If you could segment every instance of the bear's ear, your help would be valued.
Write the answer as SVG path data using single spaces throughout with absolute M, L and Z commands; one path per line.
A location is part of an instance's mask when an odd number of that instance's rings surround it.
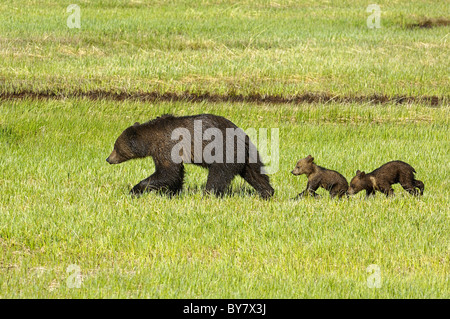
M 361 178 L 364 178 L 365 176 L 365 172 L 363 171 L 361 172 L 359 173 L 361 174 L 359 174 Z
M 133 125 L 133 126 L 137 126 L 141 124 L 139 122 L 135 122 Z
M 313 162 L 314 160 L 314 158 L 310 155 L 308 155 L 306 159 L 307 159 L 308 162 Z
M 135 138 L 137 135 L 137 131 L 135 126 L 134 125 L 129 127 L 124 131 L 124 132 L 128 138 Z

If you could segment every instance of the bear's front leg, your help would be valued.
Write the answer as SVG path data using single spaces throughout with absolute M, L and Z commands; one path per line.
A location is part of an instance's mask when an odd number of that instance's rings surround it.
M 145 192 L 149 192 L 153 190 L 158 190 L 159 188 L 155 186 L 155 181 L 151 179 L 153 175 L 143 180 L 137 184 L 130 190 L 130 194 L 133 196 L 138 197 Z
M 314 191 L 310 189 L 308 191 L 308 195 L 313 197 L 316 198 L 320 198 L 321 196 Z
M 369 199 L 371 197 L 375 197 L 375 190 L 373 189 L 367 189 L 366 192 L 366 197 L 364 198 Z
M 300 193 L 295 197 L 291 199 L 296 200 L 300 199 L 305 196 L 305 191 L 304 191 Z
M 304 197 L 311 196 L 315 198 L 320 198 L 320 195 L 318 194 L 314 191 L 310 189 L 307 189 L 297 195 L 294 199 L 293 197 L 294 200 L 300 199 Z
M 316 197 L 316 195 L 319 196 L 318 194 L 314 192 L 311 194 L 308 190 L 304 190 L 304 191 L 300 193 L 294 198 L 293 198 L 294 200 L 301 199 L 301 198 L 311 196 Z
M 320 184 L 320 178 L 314 178 L 310 180 L 309 179 L 307 183 L 306 190 L 302 193 L 304 193 L 315 198 L 319 198 L 321 196 L 315 192 L 319 188 Z
M 145 179 L 140 182 L 136 185 L 130 190 L 130 194 L 137 197 L 145 192 L 156 191 L 166 191 L 172 194 L 177 193 L 181 191 L 184 177 L 184 169 L 183 165 L 172 166 L 170 169 L 162 169 L 157 167 L 157 170 L 152 175 Z
M 394 192 L 393 188 L 389 185 L 387 186 L 386 186 L 382 188 L 380 188 L 380 191 L 385 194 L 386 197 L 390 197 L 394 196 Z

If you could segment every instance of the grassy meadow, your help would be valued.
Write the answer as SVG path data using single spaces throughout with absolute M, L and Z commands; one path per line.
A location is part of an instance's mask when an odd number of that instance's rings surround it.
M 70 15 L 65 9 L 75 1 L 29 1 L 5 0 L 0 5 L 0 87 L 3 92 L 45 91 L 66 93 L 97 90 L 128 92 L 140 91 L 203 92 L 234 94 L 255 93 L 277 95 L 285 95 L 306 92 L 326 92 L 337 95 L 434 95 L 447 98 L 450 92 L 448 83 L 449 53 L 448 26 L 429 29 L 411 28 L 407 26 L 426 18 L 449 17 L 450 9 L 446 1 L 376 1 L 381 10 L 380 29 L 368 29 L 366 21 L 370 14 L 366 12 L 368 1 L 195 1 L 86 1 L 78 1 L 81 12 L 81 28 L 67 28 L 67 20 Z
M 0 11 L 0 298 L 450 298 L 450 189 L 449 26 L 418 28 L 409 26 L 426 18 L 449 17 L 449 8 L 444 1 L 378 1 L 382 11 L 380 29 L 367 29 L 367 2 L 361 1 L 78 1 L 81 11 L 81 29 L 68 29 L 66 7 L 74 1 L 15 1 L 2 1 Z M 239 177 L 234 180 L 229 194 L 223 198 L 204 195 L 207 171 L 187 164 L 184 192 L 172 198 L 152 193 L 133 199 L 128 194 L 130 188 L 155 170 L 151 158 L 110 165 L 105 162 L 119 133 L 136 121 L 143 122 L 165 113 L 180 115 L 210 113 L 225 116 L 243 129 L 279 128 L 279 170 L 270 176 L 276 196 L 264 201 Z M 306 177 L 289 174 L 298 159 L 312 154 L 317 164 L 338 171 L 350 180 L 358 169 L 369 172 L 388 161 L 398 159 L 410 163 L 426 186 L 423 198 L 412 197 L 398 185 L 394 185 L 396 196 L 389 199 L 380 194 L 366 201 L 363 192 L 349 199 L 331 200 L 322 188 L 320 199 L 291 200 L 306 187 Z M 350 97 L 350 102 L 284 103 L 255 103 L 121 100 L 89 98 L 91 92 L 127 93 L 158 92 L 221 94 L 227 96 L 255 94 L 281 96 L 311 93 Z M 412 97 L 410 103 L 351 102 L 351 97 L 376 95 Z M 371 264 L 379 267 L 380 288 L 370 287 L 374 274 L 366 270 Z M 39 94 L 52 91 L 57 98 L 24 98 L 20 93 Z M 420 99 L 433 96 L 440 100 L 436 106 Z M 80 279 L 80 288 L 72 286 Z
M 212 298 L 396 297 L 448 297 L 449 289 L 449 146 L 448 110 L 419 106 L 401 107 L 390 105 L 380 107 L 353 105 L 280 106 L 243 104 L 159 103 L 122 102 L 118 113 L 118 103 L 113 101 L 64 100 L 60 101 L 15 101 L 1 103 L 2 120 L 9 124 L 2 131 L 0 230 L 2 255 L 0 283 L 2 297 L 91 297 Z M 262 201 L 240 177 L 234 180 L 231 193 L 223 199 L 202 195 L 208 171 L 191 165 L 186 166 L 186 192 L 173 198 L 151 193 L 135 200 L 128 195 L 130 187 L 153 172 L 152 159 L 136 160 L 112 167 L 105 161 L 122 129 L 137 120 L 143 121 L 170 110 L 176 114 L 211 113 L 226 115 L 241 127 L 277 127 L 280 131 L 280 168 L 270 179 L 277 193 L 272 200 Z M 387 199 L 381 195 L 366 201 L 362 193 L 348 200 L 330 200 L 323 189 L 321 199 L 290 200 L 306 186 L 306 178 L 290 175 L 297 159 L 313 153 L 317 163 L 339 171 L 350 179 L 357 169 L 371 170 L 391 159 L 403 159 L 412 164 L 425 184 L 425 196 L 415 199 L 397 186 L 397 196 Z M 382 289 L 368 289 L 366 268 L 373 263 L 381 268 Z M 80 289 L 68 289 L 66 268 L 72 264 L 79 265 L 83 281 Z

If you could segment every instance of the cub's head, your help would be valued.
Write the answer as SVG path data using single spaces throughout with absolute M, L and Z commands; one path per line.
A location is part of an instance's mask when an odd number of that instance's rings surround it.
M 353 195 L 367 188 L 368 185 L 366 173 L 359 170 L 357 170 L 355 178 L 354 176 L 351 181 L 347 192 L 348 192 L 349 195 Z
M 137 158 L 144 157 L 144 151 L 142 143 L 139 140 L 139 136 L 137 128 L 140 125 L 137 121 L 134 125 L 125 129 L 117 139 L 114 145 L 114 149 L 106 160 L 110 164 L 118 164 L 131 159 Z
M 314 169 L 314 158 L 310 155 L 307 156 L 307 157 L 298 161 L 293 171 L 291 172 L 292 174 L 297 176 L 298 175 L 307 174 L 311 173 Z

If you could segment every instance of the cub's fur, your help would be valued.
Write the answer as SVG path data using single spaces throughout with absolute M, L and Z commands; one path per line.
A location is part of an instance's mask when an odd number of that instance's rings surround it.
M 294 175 L 300 175 L 304 174 L 308 177 L 308 182 L 305 190 L 296 197 L 299 198 L 306 195 L 310 195 L 315 197 L 320 196 L 315 192 L 320 186 L 330 192 L 331 199 L 336 196 L 340 198 L 346 194 L 348 187 L 348 183 L 344 176 L 336 171 L 330 170 L 319 166 L 314 163 L 314 159 L 310 154 L 307 157 L 298 161 L 295 168 L 291 173 Z
M 400 183 L 402 187 L 412 195 L 423 195 L 424 185 L 422 181 L 415 179 L 414 174 L 416 172 L 412 166 L 407 163 L 400 161 L 391 161 L 369 173 L 362 172 L 358 170 L 355 177 L 351 180 L 349 189 L 347 194 L 352 195 L 366 189 L 366 196 L 375 195 L 375 191 L 379 191 L 388 196 L 394 195 L 394 191 L 391 186 L 392 184 Z

